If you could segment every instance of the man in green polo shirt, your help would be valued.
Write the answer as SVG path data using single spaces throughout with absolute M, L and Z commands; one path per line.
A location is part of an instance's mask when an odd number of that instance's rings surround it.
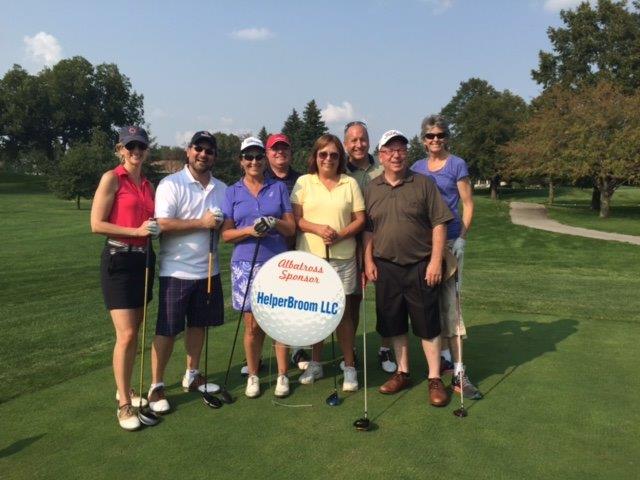
M 363 194 L 369 182 L 383 172 L 383 168 L 369 153 L 369 136 L 366 124 L 361 121 L 353 121 L 346 124 L 344 130 L 344 139 L 343 144 L 348 155 L 347 168 L 347 174 L 356 180 Z M 382 338 L 381 346 L 378 352 L 378 361 L 381 368 L 388 373 L 394 373 L 397 368 L 393 352 L 390 348 L 391 344 L 389 338 Z M 362 298 L 361 294 L 351 295 L 354 324 L 354 332 L 358 329 L 360 305 Z M 361 240 L 361 235 L 357 237 L 358 245 L 358 250 L 357 254 L 359 270 L 363 271 Z
M 369 280 L 375 282 L 376 294 L 377 331 L 383 337 L 391 337 L 398 365 L 397 371 L 378 389 L 385 394 L 394 394 L 410 386 L 409 365 L 408 328 L 407 315 L 411 321 L 413 333 L 420 338 L 428 366 L 429 401 L 434 406 L 445 406 L 448 401 L 448 394 L 440 378 L 440 324 L 438 304 L 438 287 L 443 277 L 442 263 L 446 238 L 446 223 L 454 217 L 442 199 L 435 183 L 426 177 L 412 172 L 408 169 L 407 154 L 408 137 L 396 130 L 384 132 L 378 146 L 380 159 L 384 172 L 370 182 L 365 193 L 367 224 L 364 235 L 365 257 L 365 272 Z

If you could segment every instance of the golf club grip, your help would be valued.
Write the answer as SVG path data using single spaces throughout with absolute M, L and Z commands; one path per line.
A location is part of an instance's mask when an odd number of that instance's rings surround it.
M 330 246 L 325 244 L 325 259 L 328 263 L 330 259 Z
M 207 296 L 208 294 L 207 302 L 209 302 L 212 291 L 212 284 L 211 280 L 212 272 L 213 264 L 212 266 L 213 260 L 214 232 L 213 228 L 210 232 L 209 246 L 208 261 L 208 266 L 207 289 Z

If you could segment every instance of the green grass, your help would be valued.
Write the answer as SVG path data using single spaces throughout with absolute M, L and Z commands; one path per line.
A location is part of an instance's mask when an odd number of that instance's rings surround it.
M 98 261 L 101 240 L 89 233 L 87 210 L 76 211 L 73 202 L 60 202 L 46 195 L 5 193 L 0 176 L 0 233 L 2 237 L 0 295 L 0 376 L 3 385 L 0 414 L 0 478 L 117 478 L 121 477 L 198 478 L 427 478 L 621 478 L 637 478 L 640 429 L 635 399 L 640 386 L 634 362 L 640 330 L 640 270 L 636 246 L 559 235 L 515 226 L 509 222 L 507 204 L 477 197 L 477 217 L 469 237 L 463 289 L 463 307 L 469 335 L 465 353 L 471 376 L 487 396 L 481 401 L 466 402 L 470 416 L 461 421 L 452 415 L 458 400 L 439 410 L 428 406 L 423 359 L 415 341 L 411 353 L 415 387 L 397 396 L 382 396 L 375 391 L 385 378 L 369 355 L 369 409 L 377 430 L 358 434 L 350 424 L 362 415 L 362 392 L 343 396 L 343 405 L 332 409 L 323 402 L 333 388 L 330 375 L 309 388 L 293 383 L 292 404 L 313 404 L 309 409 L 273 406 L 271 389 L 255 400 L 245 399 L 238 369 L 244 353 L 236 353 L 230 385 L 238 401 L 219 410 L 208 410 L 197 396 L 182 393 L 179 384 L 185 351 L 179 343 L 167 373 L 169 399 L 175 409 L 159 426 L 134 433 L 121 432 L 115 421 L 110 353 L 114 335 L 99 292 Z M 227 324 L 212 331 L 210 364 L 212 379 L 221 383 L 238 315 L 227 309 Z M 369 349 L 377 348 L 379 340 L 373 329 L 373 289 L 369 288 L 367 305 Z M 221 264 L 228 264 L 228 247 Z M 155 319 L 154 302 L 149 317 Z M 261 377 L 265 389 L 269 376 Z M 265 347 L 267 363 L 271 350 Z
M 591 189 L 584 189 L 564 187 L 557 189 L 557 194 L 552 206 L 546 205 L 547 199 L 547 190 L 541 189 L 526 189 L 512 190 L 506 189 L 500 193 L 500 199 L 504 201 L 521 201 L 545 204 L 550 218 L 554 219 L 564 224 L 608 232 L 636 235 L 640 235 L 640 188 L 630 187 L 620 187 L 612 197 L 610 217 L 605 219 L 599 217 L 597 212 L 590 209 Z

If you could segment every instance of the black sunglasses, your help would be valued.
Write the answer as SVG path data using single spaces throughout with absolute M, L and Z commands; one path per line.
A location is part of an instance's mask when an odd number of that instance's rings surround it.
M 335 152 L 330 152 L 322 151 L 318 152 L 317 153 L 318 158 L 319 158 L 323 160 L 327 158 L 328 157 L 332 160 L 338 160 L 339 158 L 339 153 Z
M 132 151 L 136 149 L 137 148 L 143 151 L 147 150 L 148 147 L 149 146 L 141 142 L 135 141 L 133 141 L 126 144 L 125 147 L 128 151 Z
M 215 153 L 214 149 L 209 148 L 205 148 L 201 146 L 198 145 L 193 147 L 196 152 L 199 153 L 203 151 L 203 149 L 206 155 L 212 155 Z
M 249 161 L 253 161 L 254 160 L 259 162 L 263 160 L 265 157 L 265 155 L 261 153 L 256 155 L 250 154 L 241 154 L 242 158 L 245 160 Z
M 445 132 L 442 132 L 438 133 L 426 133 L 424 136 L 424 138 L 431 140 L 435 138 L 442 139 L 446 138 L 448 136 Z

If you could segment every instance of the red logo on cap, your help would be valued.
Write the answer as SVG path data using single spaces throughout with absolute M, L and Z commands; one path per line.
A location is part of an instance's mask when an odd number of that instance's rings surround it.
M 137 133 L 137 128 L 135 127 L 130 127 L 128 131 L 129 131 L 129 133 L 133 135 L 133 134 Z

